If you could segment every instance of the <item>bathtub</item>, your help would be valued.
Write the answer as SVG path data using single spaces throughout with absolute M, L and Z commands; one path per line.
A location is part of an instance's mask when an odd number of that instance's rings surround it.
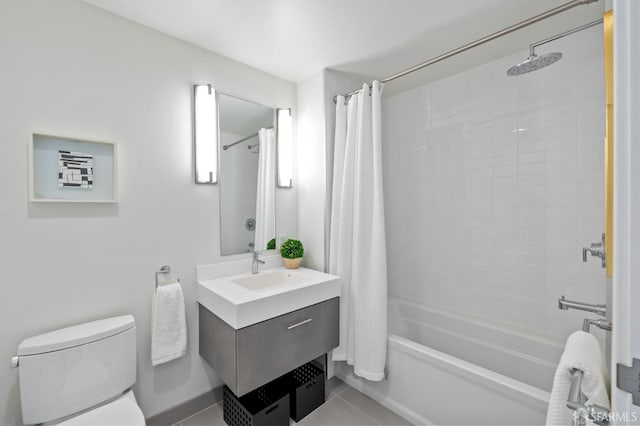
M 336 363 L 335 373 L 338 377 L 402 416 L 417 424 L 454 424 L 458 425 L 501 424 L 544 424 L 553 376 L 563 348 L 560 343 L 500 328 L 479 321 L 429 308 L 396 298 L 389 298 L 389 335 L 388 339 L 387 380 L 376 382 L 363 381 L 344 363 Z

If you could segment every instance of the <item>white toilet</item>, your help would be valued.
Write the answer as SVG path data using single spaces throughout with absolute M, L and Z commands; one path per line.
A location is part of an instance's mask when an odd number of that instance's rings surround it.
M 24 424 L 93 425 L 145 425 L 144 417 L 131 388 L 136 379 L 136 328 L 133 316 L 125 315 L 82 324 L 50 332 L 26 339 L 18 347 L 17 363 L 19 367 L 20 390 L 23 420 Z

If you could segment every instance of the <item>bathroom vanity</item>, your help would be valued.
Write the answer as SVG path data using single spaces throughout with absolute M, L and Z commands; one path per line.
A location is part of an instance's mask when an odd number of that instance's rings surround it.
M 235 395 L 241 396 L 332 350 L 339 345 L 339 299 L 341 285 L 339 277 L 304 268 L 289 270 L 277 265 L 280 257 L 272 256 L 277 259 L 267 259 L 267 268 L 254 275 L 248 272 L 234 274 L 235 271 L 249 271 L 249 262 L 243 261 L 228 262 L 238 265 L 206 265 L 198 268 L 197 299 L 199 303 L 199 353 L 220 376 Z

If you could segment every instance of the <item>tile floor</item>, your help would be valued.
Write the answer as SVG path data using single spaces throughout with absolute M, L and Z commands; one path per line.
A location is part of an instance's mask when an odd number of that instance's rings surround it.
M 345 425 L 379 425 L 386 426 L 411 425 L 411 423 L 384 407 L 377 402 L 334 377 L 326 383 L 326 403 L 314 411 L 297 424 L 313 426 L 328 425 L 334 426 Z M 179 422 L 175 426 L 223 426 L 227 424 L 223 421 L 222 401 L 212 406 Z

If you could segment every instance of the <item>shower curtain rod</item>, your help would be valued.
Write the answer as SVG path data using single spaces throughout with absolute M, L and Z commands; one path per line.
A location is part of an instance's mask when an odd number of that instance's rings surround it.
M 227 145 L 223 145 L 223 150 L 226 150 L 231 147 L 250 139 L 258 136 L 259 134 L 260 133 L 256 133 L 251 135 L 250 135 Z M 273 127 L 269 127 L 268 129 L 273 129 Z
M 249 136 L 243 138 L 232 143 L 227 145 L 223 145 L 223 150 L 227 150 L 227 149 L 236 145 L 243 142 L 255 137 L 258 136 L 258 133 L 256 133 Z
M 599 0 L 573 0 L 564 4 L 544 12 L 513 25 L 498 31 L 435 57 L 380 80 L 381 83 L 386 83 L 397 79 L 436 63 L 444 60 L 456 55 L 523 28 L 578 6 L 592 3 Z M 358 93 L 362 89 L 358 89 L 344 95 L 346 99 Z M 333 98 L 335 104 L 337 101 L 337 94 Z

